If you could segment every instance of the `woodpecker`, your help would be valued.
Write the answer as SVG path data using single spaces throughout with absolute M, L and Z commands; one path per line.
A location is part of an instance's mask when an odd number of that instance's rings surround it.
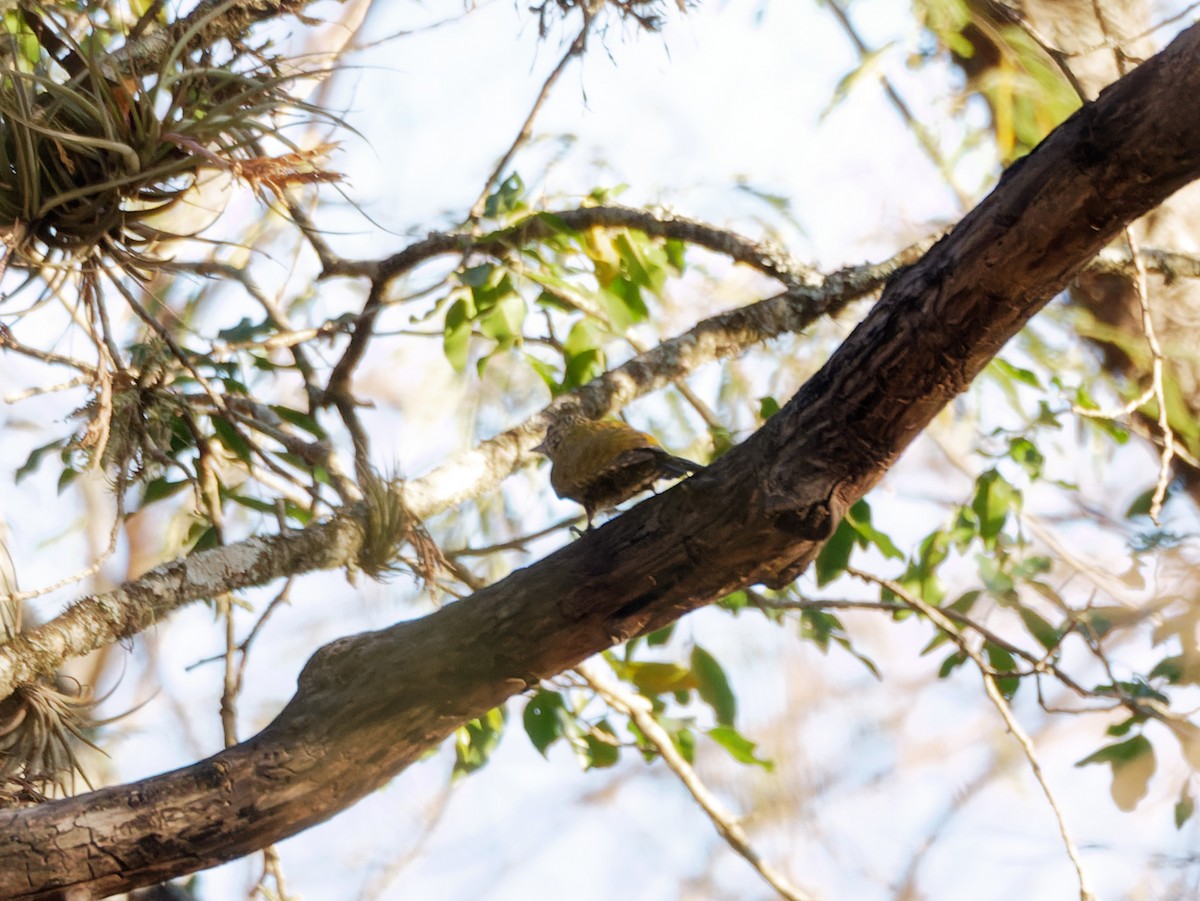
M 669 454 L 654 437 L 615 420 L 594 421 L 577 416 L 567 416 L 554 422 L 549 428 L 544 441 L 534 449 L 552 460 L 551 484 L 557 496 L 576 501 L 584 507 L 589 531 L 595 513 L 612 508 L 654 485 L 656 481 L 683 477 L 703 468 L 694 462 Z

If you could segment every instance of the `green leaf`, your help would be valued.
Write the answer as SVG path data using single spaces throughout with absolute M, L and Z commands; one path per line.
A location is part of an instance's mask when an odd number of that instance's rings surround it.
M 19 483 L 38 468 L 43 457 L 52 451 L 61 452 L 66 445 L 66 439 L 59 439 L 41 446 L 31 451 L 25 462 L 17 469 L 14 478 L 15 483 Z
M 81 473 L 77 470 L 73 468 L 66 468 L 60 474 L 56 484 L 57 493 L 61 495 L 64 490 L 78 478 Z
M 779 403 L 774 397 L 768 396 L 758 397 L 759 407 L 758 419 L 764 422 L 780 411 L 781 407 Z
M 257 323 L 253 322 L 247 317 L 243 317 L 238 324 L 230 328 L 218 331 L 217 336 L 219 340 L 229 343 L 241 343 L 248 342 L 259 336 L 269 334 L 274 331 L 274 327 L 270 320 L 265 318 Z
M 619 762 L 620 748 L 617 742 L 615 733 L 610 725 L 605 721 L 601 721 L 593 729 L 612 736 L 612 741 L 603 740 L 592 732 L 585 733 L 582 740 L 583 746 L 583 761 L 586 769 L 608 768 Z
M 1029 582 L 1036 576 L 1050 572 L 1052 568 L 1052 562 L 1050 558 L 1042 555 L 1033 555 L 1022 560 L 1013 567 L 1012 573 L 1013 579 L 1019 582 Z
M 465 286 L 472 288 L 482 287 L 487 284 L 496 268 L 494 264 L 486 263 L 466 268 L 457 274 L 458 281 Z
M 480 317 L 501 301 L 515 294 L 515 288 L 510 275 L 506 270 L 497 268 L 489 282 L 470 289 L 476 317 Z
M 543 381 L 552 394 L 560 394 L 563 389 L 558 381 L 556 368 L 552 365 L 527 352 L 524 356 L 526 362 Z
M 229 500 L 241 506 L 266 514 L 274 512 L 275 508 L 273 504 L 256 498 L 249 497 L 242 495 L 235 494 L 229 496 Z
M 210 415 L 210 419 L 216 437 L 221 444 L 243 462 L 250 462 L 252 455 L 252 450 L 249 443 L 229 421 L 219 415 Z
M 951 604 L 947 608 L 963 615 L 968 615 L 975 604 L 984 593 L 977 589 L 972 589 L 963 594 Z
M 564 735 L 564 718 L 567 712 L 565 703 L 561 694 L 555 691 L 539 690 L 528 702 L 524 710 L 522 720 L 524 728 L 533 746 L 544 756 L 552 743 Z
M 708 430 L 713 449 L 710 460 L 715 460 L 722 456 L 735 446 L 732 433 L 722 424 L 709 424 Z
M 646 644 L 651 647 L 661 646 L 667 644 L 673 634 L 676 623 L 672 623 L 645 636 Z
M 976 491 L 971 507 L 978 518 L 980 536 L 988 550 L 994 548 L 997 537 L 1003 529 L 1010 512 L 1020 505 L 1020 493 L 994 469 L 982 474 L 976 481 Z
M 939 669 L 938 677 L 943 679 L 948 677 L 954 670 L 961 666 L 969 659 L 967 654 L 961 650 L 957 650 L 945 659 Z
M 488 337 L 505 344 L 514 343 L 522 334 L 522 327 L 527 314 L 527 307 L 524 299 L 519 294 L 511 294 L 501 299 L 491 306 L 480 316 L 479 323 L 481 333 Z
M 1037 479 L 1041 478 L 1044 465 L 1044 457 L 1038 448 L 1026 438 L 1018 437 L 1010 440 L 1008 451 L 1008 456 L 1025 470 L 1031 478 Z
M 1006 699 L 1011 700 L 1018 690 L 1020 683 L 1019 677 L 1015 675 L 1004 675 L 1008 673 L 1015 673 L 1017 668 L 1014 658 L 1008 650 L 991 642 L 985 642 L 983 649 L 993 672 L 996 685 Z
M 732 726 L 737 715 L 737 701 L 724 670 L 713 656 L 703 648 L 697 645 L 691 652 L 691 666 L 698 683 L 697 689 L 700 698 L 712 708 L 718 723 L 725 726 Z
M 611 203 L 628 190 L 629 185 L 625 183 L 619 183 L 612 186 L 599 186 L 592 189 L 588 194 L 588 198 L 598 204 L 604 204 Z
M 188 540 L 193 542 L 188 553 L 193 553 L 214 548 L 219 545 L 217 529 L 207 523 L 197 522 L 189 529 Z
M 837 617 L 830 613 L 817 610 L 803 610 L 801 614 L 801 624 L 800 633 L 802 638 L 813 642 L 824 653 L 828 651 L 829 643 L 833 636 L 842 633 L 842 626 Z
M 635 324 L 646 321 L 649 317 L 649 310 L 642 296 L 641 289 L 637 284 L 622 276 L 615 279 L 596 295 L 604 308 L 615 332 L 623 333 Z
M 1192 816 L 1194 812 L 1195 804 L 1186 784 L 1181 791 L 1181 795 L 1174 808 L 1174 822 L 1177 829 L 1180 829 Z
M 570 356 L 600 349 L 603 345 L 604 337 L 600 328 L 593 321 L 584 319 L 575 323 L 570 330 L 563 344 L 564 351 Z
M 580 320 L 573 325 L 563 345 L 566 366 L 564 375 L 563 390 L 570 390 L 585 384 L 604 372 L 605 358 L 602 348 L 603 336 L 600 330 L 592 321 Z
M 648 696 L 654 696 L 666 693 L 695 690 L 698 684 L 696 676 L 688 669 L 673 663 L 650 661 L 631 661 L 618 664 L 616 668 L 619 676 L 637 687 L 640 692 Z
M 625 230 L 614 235 L 613 245 L 621 259 L 623 271 L 631 283 L 640 287 L 652 287 L 653 279 L 634 242 L 632 235 L 641 233 L 632 233 Z M 642 234 L 641 241 L 646 240 Z
M 521 211 L 526 206 L 522 200 L 525 186 L 519 175 L 514 172 L 487 198 L 484 209 L 485 215 L 489 218 L 495 218 L 509 213 Z
M 1081 767 L 1093 764 L 1126 764 L 1148 752 L 1152 752 L 1152 747 L 1149 741 L 1141 734 L 1127 741 L 1106 746 L 1076 762 L 1075 767 Z
M 774 763 L 770 760 L 758 757 L 755 752 L 757 745 L 730 726 L 722 725 L 709 730 L 707 734 L 718 744 L 722 747 L 737 761 L 744 764 L 759 766 L 769 772 L 774 770 Z
M 1157 768 L 1152 745 L 1144 735 L 1138 735 L 1126 741 L 1106 746 L 1077 762 L 1077 767 L 1093 764 L 1108 764 L 1112 771 L 1111 795 L 1118 808 L 1127 812 L 1134 809 L 1147 792 L 1149 781 Z
M 871 658 L 854 648 L 848 636 L 839 635 L 834 637 L 834 641 L 848 653 L 861 663 L 876 680 L 882 681 L 882 675 L 878 667 Z
M 1155 665 L 1148 675 L 1148 679 L 1163 678 L 1170 684 L 1180 684 L 1184 682 L 1184 677 L 1188 671 L 1184 657 L 1180 655 L 1172 655 L 1164 658 Z
M 849 510 L 846 517 L 861 540 L 857 543 L 864 547 L 874 546 L 886 559 L 903 559 L 904 555 L 888 535 L 875 528 L 872 523 L 870 505 L 864 500 L 859 500 Z
M 1131 519 L 1140 516 L 1148 516 L 1152 505 L 1154 495 L 1156 492 L 1156 486 L 1147 489 L 1137 496 L 1130 504 L 1125 513 L 1125 518 Z
M 327 439 L 328 435 L 313 415 L 286 406 L 272 404 L 269 408 L 286 422 L 306 431 L 319 440 Z
M 675 270 L 676 274 L 681 274 L 685 271 L 686 263 L 685 258 L 687 246 L 685 242 L 677 239 L 667 239 L 664 243 L 664 249 L 670 266 Z
M 680 753 L 689 764 L 694 764 L 695 760 L 695 737 L 691 730 L 685 727 L 667 728 L 673 741 Z M 669 725 L 664 722 L 664 726 Z
M 146 506 L 157 501 L 170 496 L 189 485 L 188 481 L 183 479 L 173 482 L 161 477 L 154 479 L 147 483 L 143 491 L 142 506 Z
M 455 742 L 456 760 L 452 775 L 453 780 L 477 770 L 486 764 L 497 747 L 502 737 L 507 716 L 506 707 L 497 707 L 489 711 L 482 717 L 472 720 L 455 730 Z
M 834 90 L 829 103 L 820 113 L 818 121 L 823 121 L 840 105 L 847 99 L 855 88 L 864 82 L 875 83 L 881 76 L 884 59 L 896 42 L 892 40 L 877 49 L 861 55 L 861 60 L 857 66 L 840 79 Z
M 1128 734 L 1136 726 L 1144 722 L 1144 718 L 1139 716 L 1131 716 L 1118 723 L 1113 724 L 1107 727 L 1105 731 L 1108 736 L 1115 737 L 1122 737 Z
M 937 569 L 947 557 L 951 543 L 951 535 L 940 529 L 931 533 L 923 539 L 918 549 L 916 560 L 912 561 L 900 581 L 900 585 L 934 606 L 940 605 L 946 591 L 937 575 Z M 880 593 L 885 600 L 898 600 L 888 590 Z
M 1093 689 L 1097 692 L 1116 695 L 1120 694 L 1140 700 L 1151 700 L 1166 706 L 1170 705 L 1170 699 L 1139 676 L 1134 675 L 1130 680 L 1119 680 L 1113 685 L 1101 685 Z
M 563 390 L 570 390 L 588 383 L 605 372 L 605 359 L 602 351 L 591 349 L 568 357 L 564 374 Z
M 1103 638 L 1118 625 L 1124 625 L 1129 623 L 1131 616 L 1129 609 L 1119 606 L 1111 605 L 1107 606 L 1094 606 L 1078 611 L 1074 615 L 1075 620 L 1082 626 L 1086 628 L 1091 636 L 1098 640 Z
M 718 601 L 718 605 L 734 613 L 737 613 L 749 605 L 749 597 L 744 590 L 738 590 L 726 596 Z
M 994 358 L 991 364 L 1002 374 L 1013 381 L 1021 383 L 1042 391 L 1043 387 L 1035 373 L 1027 369 L 1018 367 L 1000 358 Z
M 852 551 L 857 538 L 857 533 L 854 527 L 847 519 L 843 518 L 832 536 L 821 549 L 814 563 L 815 575 L 818 586 L 824 586 L 839 577 L 848 567 Z
M 995 557 L 979 553 L 975 558 L 979 575 L 989 593 L 1006 605 L 1016 601 L 1015 583 L 1011 574 L 1003 570 L 1003 562 Z
M 287 517 L 303 525 L 307 525 L 312 521 L 314 514 L 311 509 L 300 506 L 289 500 L 285 500 L 284 507 Z
M 1023 605 L 1019 605 L 1018 611 L 1029 633 L 1047 650 L 1051 650 L 1058 646 L 1063 633 L 1034 611 Z
M 468 358 L 474 307 L 465 297 L 459 297 L 447 310 L 445 318 L 443 341 L 444 354 L 456 372 L 461 372 L 465 370 Z

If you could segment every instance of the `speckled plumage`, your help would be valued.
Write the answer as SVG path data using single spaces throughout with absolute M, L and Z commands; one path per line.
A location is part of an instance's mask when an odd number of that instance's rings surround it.
M 656 481 L 683 477 L 702 468 L 696 463 L 670 454 L 661 447 L 655 438 L 624 423 L 610 420 L 596 421 L 575 417 L 568 417 L 555 422 L 548 431 L 545 441 L 535 449 L 552 460 L 551 485 L 558 497 L 578 501 L 584 508 L 590 530 L 594 513 L 612 508 L 652 486 Z

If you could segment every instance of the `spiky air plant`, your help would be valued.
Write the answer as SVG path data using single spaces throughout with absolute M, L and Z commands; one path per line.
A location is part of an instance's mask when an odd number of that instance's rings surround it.
M 87 734 L 95 727 L 88 714 L 94 703 L 89 692 L 36 682 L 22 684 L 0 704 L 0 807 L 8 794 L 10 803 L 20 803 L 23 792 L 13 792 L 14 788 L 35 791 L 34 799 L 55 789 L 64 794 L 73 793 L 76 774 L 92 787 L 78 758 L 77 748 L 84 745 L 103 754 Z
M 218 169 L 277 192 L 288 183 L 332 180 L 338 177 L 313 165 L 313 155 L 288 144 L 279 133 L 281 110 L 316 118 L 321 112 L 289 96 L 288 88 L 301 74 L 279 75 L 273 62 L 241 50 L 222 63 L 214 60 L 212 48 L 193 49 L 202 20 L 180 34 L 152 71 L 136 71 L 122 62 L 120 38 L 96 39 L 103 32 L 92 29 L 86 48 L 72 30 L 79 11 L 70 19 L 55 5 L 23 0 L 0 16 L 0 161 L 0 233 L 7 248 L 7 262 L 36 272 L 46 267 L 133 272 L 154 267 L 150 249 L 157 243 L 181 236 L 161 230 L 155 222 L 184 198 L 204 169 Z M 260 148 L 267 137 L 282 141 L 287 151 L 276 157 L 264 157 Z
M 440 574 L 452 568 L 423 525 L 406 505 L 394 474 L 385 475 L 369 470 L 360 470 L 358 474 L 362 497 L 363 516 L 360 521 L 363 527 L 363 542 L 356 559 L 357 566 L 371 578 L 383 581 L 406 569 L 428 586 L 433 585 Z M 409 544 L 416 553 L 414 560 L 401 557 L 402 544 Z
M 65 794 L 73 788 L 76 773 L 88 782 L 76 753 L 81 744 L 100 751 L 88 736 L 96 724 L 90 719 L 91 693 L 69 679 L 59 679 L 54 685 L 47 681 L 23 683 L 8 697 L 0 701 L 0 808 L 41 802 L 54 788 Z M 22 612 L 15 566 L 4 542 L 0 540 L 0 645 L 12 639 L 21 631 Z
M 122 352 L 108 326 L 103 285 L 116 283 L 119 295 L 135 303 L 124 281 L 145 282 L 161 261 L 154 248 L 183 236 L 164 229 L 165 214 L 186 201 L 202 173 L 224 172 L 258 189 L 280 194 L 288 185 L 337 179 L 316 161 L 325 148 L 307 152 L 290 144 L 279 130 L 291 122 L 331 117 L 289 95 L 289 86 L 312 73 L 281 74 L 279 62 L 234 43 L 203 41 L 203 30 L 233 4 L 204 3 L 205 15 L 188 19 L 185 26 L 159 28 L 171 39 L 156 53 L 130 53 L 123 27 L 97 4 L 18 1 L 0 3 L 0 276 L 20 269 L 48 295 L 70 286 L 92 327 L 98 357 L 92 401 L 81 411 L 90 421 L 79 445 L 104 469 L 138 472 L 170 441 L 172 423 L 184 402 L 171 392 L 172 372 L 188 363 L 180 351 L 153 341 L 141 343 L 154 353 Z M 79 766 L 76 750 L 91 743 L 90 692 L 50 680 L 23 684 L 0 704 L 0 805 L 35 800 L 43 789 L 69 790 Z M 0 644 L 18 634 L 16 591 L 0 582 L 0 627 Z M 273 157 L 263 150 L 272 145 L 282 149 Z M 0 295 L 2 312 L 11 293 Z

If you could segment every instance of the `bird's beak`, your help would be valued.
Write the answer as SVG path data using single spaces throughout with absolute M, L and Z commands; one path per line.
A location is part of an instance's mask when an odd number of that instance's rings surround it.
M 543 442 L 531 449 L 534 452 L 539 453 L 543 455 L 548 455 L 547 449 L 545 440 Z

